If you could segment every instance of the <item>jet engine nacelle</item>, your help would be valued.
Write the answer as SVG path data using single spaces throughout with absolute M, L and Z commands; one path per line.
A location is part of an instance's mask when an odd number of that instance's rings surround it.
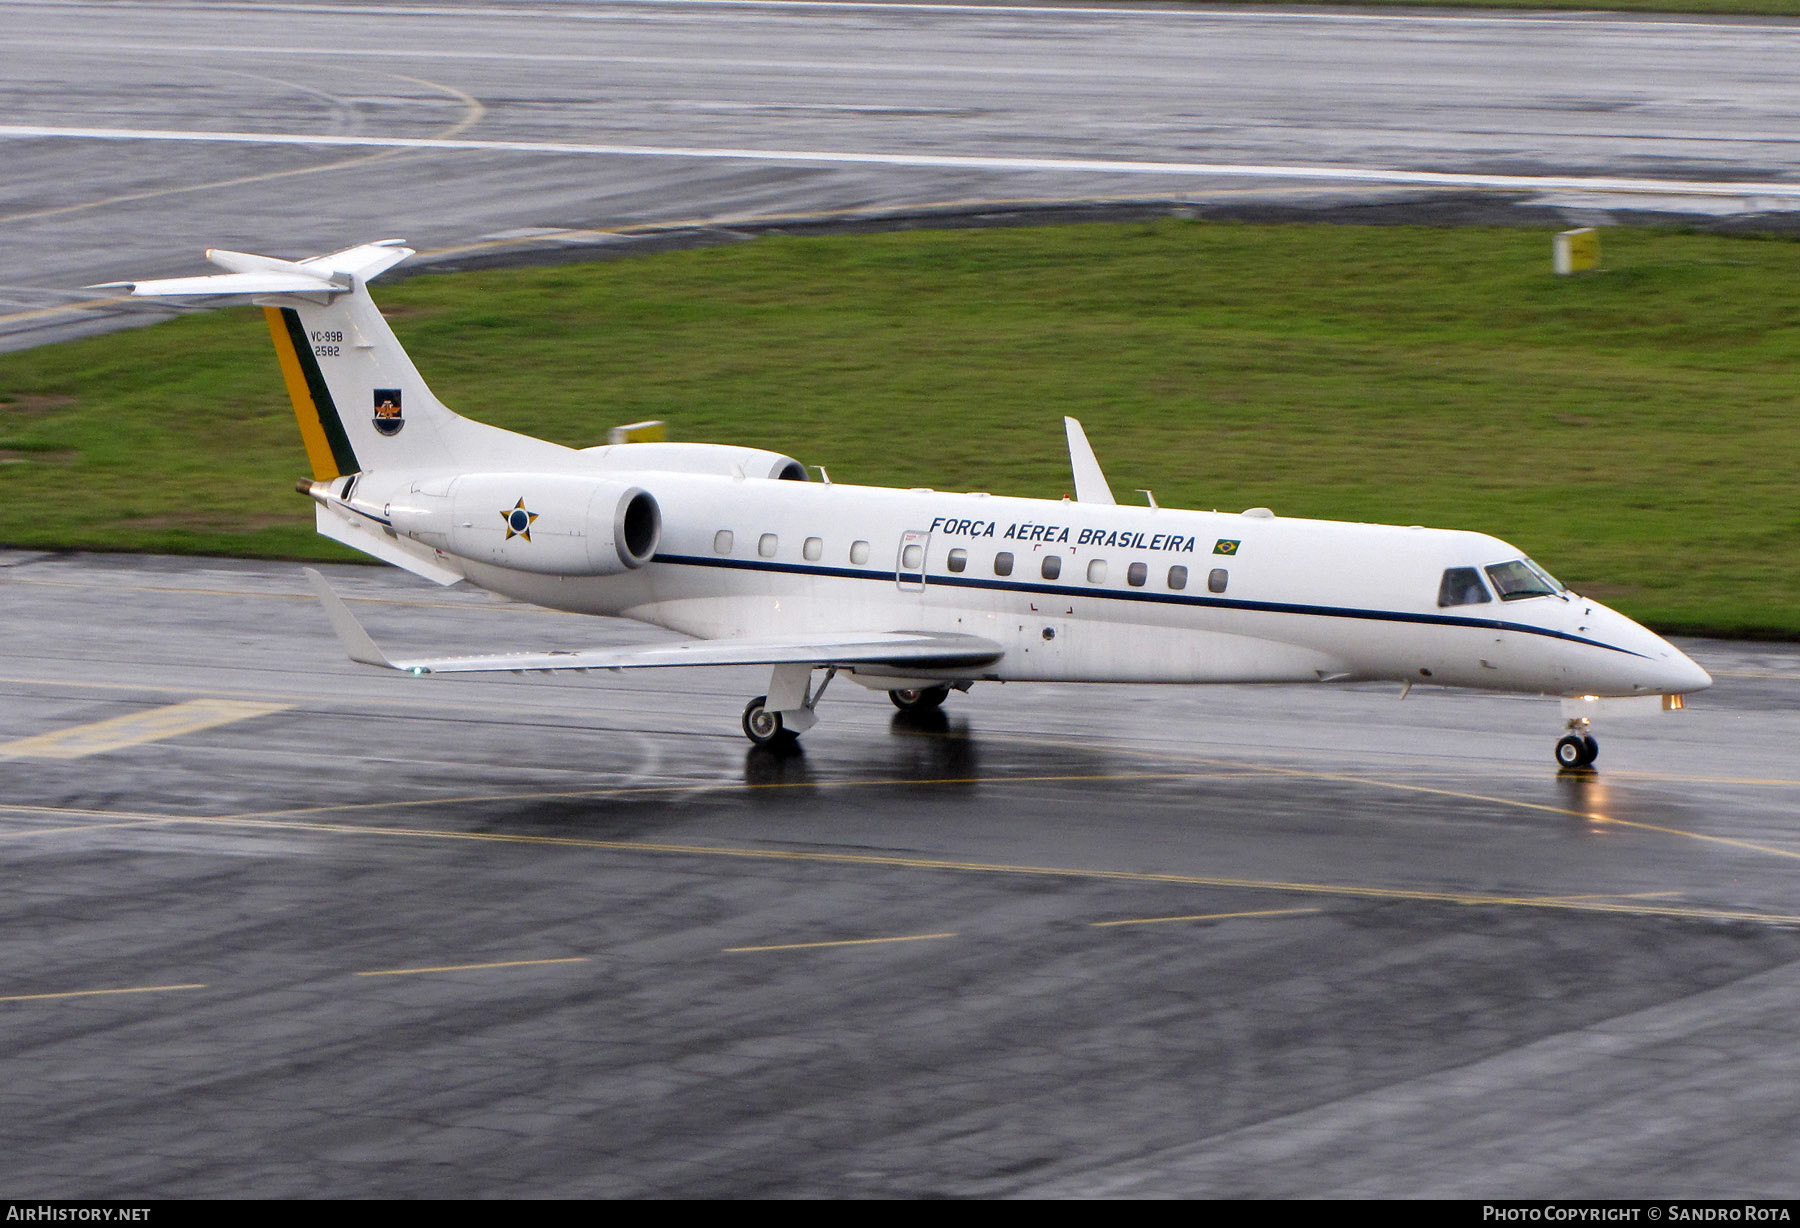
M 793 458 L 767 450 L 738 446 L 688 442 L 652 442 L 598 446 L 580 450 L 582 467 L 597 471 L 665 472 L 806 481 L 808 476 L 805 466 Z
M 652 559 L 660 541 L 662 522 L 660 507 L 649 491 L 622 481 L 569 474 L 479 473 L 456 476 L 435 491 L 427 484 L 394 498 L 385 508 L 395 531 L 447 553 L 481 563 L 541 574 L 592 576 L 614 574 L 641 566 Z

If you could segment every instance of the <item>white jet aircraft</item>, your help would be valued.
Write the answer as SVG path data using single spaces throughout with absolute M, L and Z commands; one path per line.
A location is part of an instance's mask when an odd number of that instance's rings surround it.
M 933 708 L 977 681 L 1157 683 L 1313 683 L 1375 680 L 1582 698 L 1663 696 L 1667 708 L 1712 679 L 1682 652 L 1622 614 L 1572 593 L 1512 545 L 1480 533 L 1277 517 L 1264 508 L 1235 514 L 1117 505 L 1078 421 L 1065 418 L 1076 496 L 1059 501 L 810 481 L 800 461 L 756 448 L 698 443 L 635 443 L 572 449 L 455 415 L 433 396 L 369 296 L 364 283 L 414 253 L 393 239 L 297 262 L 213 249 L 206 254 L 226 274 L 119 284 L 136 296 L 198 297 L 263 305 L 313 472 L 298 488 L 314 500 L 319 533 L 445 586 L 461 581 L 552 609 L 635 619 L 695 637 L 667 647 L 390 659 L 316 573 L 308 573 L 352 660 L 413 674 L 771 665 L 768 692 L 747 704 L 742 728 L 756 744 L 787 743 L 815 723 L 818 700 L 835 674 L 887 693 L 901 710 Z M 1564 704 L 1569 724 L 1554 753 L 1562 767 L 1587 767 L 1598 751 L 1582 709 Z

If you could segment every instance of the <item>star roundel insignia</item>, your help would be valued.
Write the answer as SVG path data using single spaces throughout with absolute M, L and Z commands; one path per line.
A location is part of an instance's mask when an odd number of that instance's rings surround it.
M 507 528 L 505 540 L 509 541 L 516 536 L 522 537 L 527 543 L 531 541 L 530 526 L 540 517 L 526 509 L 524 499 L 520 498 L 513 509 L 505 509 L 500 512 L 506 523 Z

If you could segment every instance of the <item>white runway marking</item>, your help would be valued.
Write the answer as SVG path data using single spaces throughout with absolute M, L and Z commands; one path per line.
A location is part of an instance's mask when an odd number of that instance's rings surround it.
M 52 139 L 132 142 L 181 142 L 341 148 L 383 148 L 440 151 L 752 161 L 792 164 L 853 164 L 948 169 L 1233 178 L 1488 189 L 1800 200 L 1800 181 L 1711 181 L 1617 177 L 1490 175 L 1322 165 L 1310 166 L 1030 157 L 913 154 L 893 152 L 649 146 L 555 142 L 83 127 L 0 125 L 0 139 Z
M 850 60 L 756 59 L 717 55 L 643 55 L 571 52 L 527 52 L 493 49 L 469 50 L 399 46 L 364 46 L 297 44 L 266 45 L 152 42 L 145 40 L 30 38 L 9 39 L 9 48 L 44 47 L 87 53 L 120 53 L 139 58 L 151 55 L 180 58 L 201 55 L 361 58 L 388 61 L 400 59 L 548 64 L 616 65 L 710 71 L 727 69 L 844 74 L 860 77 L 873 73 L 919 75 L 941 77 L 949 75 L 1005 77 L 1117 79 L 1117 68 L 1102 64 L 1085 69 L 1060 65 L 929 62 L 890 60 Z
M 613 21 L 650 15 L 694 19 L 688 10 L 787 13 L 873 12 L 954 14 L 981 17 L 1121 18 L 1220 24 L 1268 23 L 1362 25 L 1392 24 L 1503 27 L 1572 26 L 1600 30 L 1623 27 L 1634 30 L 1747 29 L 1772 33 L 1800 33 L 1800 28 L 1776 19 L 1759 20 L 1753 15 L 1730 21 L 1711 21 L 1660 14 L 1601 12 L 1466 14 L 1405 12 L 1340 12 L 1237 8 L 1223 9 L 936 3 L 913 3 L 908 0 L 612 0 L 582 8 L 540 8 L 429 4 L 351 5 L 320 3 L 274 3 L 247 5 L 168 5 L 164 7 L 367 17 L 436 17 Z M 6 7 L 108 7 L 79 0 L 12 0 Z

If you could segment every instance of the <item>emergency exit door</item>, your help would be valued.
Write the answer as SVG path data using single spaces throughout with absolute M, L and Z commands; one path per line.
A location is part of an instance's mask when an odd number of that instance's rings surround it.
M 905 531 L 901 540 L 896 563 L 896 578 L 899 589 L 904 592 L 923 592 L 926 584 L 926 562 L 930 531 Z

